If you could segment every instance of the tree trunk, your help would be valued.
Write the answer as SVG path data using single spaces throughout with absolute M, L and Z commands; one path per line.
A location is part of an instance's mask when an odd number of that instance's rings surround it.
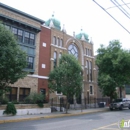
M 120 87 L 119 86 L 120 98 L 122 98 L 122 88 Z
M 110 97 L 110 102 L 111 104 L 113 99 L 111 95 Z
M 66 96 L 66 115 L 68 112 L 68 98 Z

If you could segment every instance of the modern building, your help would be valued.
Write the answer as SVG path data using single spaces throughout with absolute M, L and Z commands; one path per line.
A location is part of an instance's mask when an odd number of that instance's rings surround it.
M 30 73 L 23 79 L 18 80 L 15 84 L 12 85 L 12 89 L 10 93 L 7 94 L 10 100 L 17 100 L 21 101 L 22 100 L 31 92 L 37 92 L 38 86 L 38 81 L 39 77 L 38 73 L 39 61 L 39 54 L 40 36 L 41 26 L 44 22 L 44 21 L 35 17 L 18 10 L 1 3 L 0 4 L 0 20 L 8 29 L 12 31 L 17 38 L 19 44 L 22 50 L 24 50 L 27 54 L 27 67 L 24 69 Z

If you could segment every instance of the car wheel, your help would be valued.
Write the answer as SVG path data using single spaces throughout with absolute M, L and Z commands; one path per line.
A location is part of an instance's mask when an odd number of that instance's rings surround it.
M 119 110 L 122 110 L 123 109 L 123 105 L 122 104 L 119 108 Z
M 110 108 L 111 112 L 113 109 L 114 108 Z
M 130 109 L 130 104 L 128 108 Z

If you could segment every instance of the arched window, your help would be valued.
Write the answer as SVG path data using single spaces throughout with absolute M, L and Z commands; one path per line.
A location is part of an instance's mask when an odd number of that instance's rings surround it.
M 58 46 L 60 46 L 60 39 L 58 37 Z
M 88 57 L 89 55 L 89 48 L 88 50 Z
M 59 58 L 61 58 L 62 54 L 63 53 L 59 53 Z
M 68 49 L 68 53 L 74 55 L 77 59 L 78 57 L 78 50 L 74 43 L 73 43 L 69 45 Z
M 86 69 L 87 77 L 88 82 L 89 80 L 89 63 L 87 59 L 86 64 L 87 71 Z
M 61 48 L 63 45 L 63 41 L 64 40 L 60 39 L 60 44 Z
M 90 60 L 89 65 L 89 69 L 90 77 L 90 81 L 92 81 L 92 62 Z
M 56 45 L 56 37 L 54 35 L 53 40 L 53 44 Z
M 57 64 L 57 52 L 54 52 L 54 68 L 56 68 Z
M 93 86 L 90 86 L 90 94 L 93 94 Z
M 58 41 L 59 38 L 57 38 L 57 42 L 56 45 L 58 46 L 59 39 Z

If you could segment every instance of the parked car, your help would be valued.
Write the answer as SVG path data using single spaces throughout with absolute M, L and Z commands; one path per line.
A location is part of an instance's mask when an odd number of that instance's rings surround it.
M 121 98 L 119 99 L 115 99 L 112 103 L 111 102 L 109 106 L 110 110 L 117 109 L 122 110 L 124 108 L 129 108 L 130 110 L 130 100 L 129 100 L 125 98 Z

